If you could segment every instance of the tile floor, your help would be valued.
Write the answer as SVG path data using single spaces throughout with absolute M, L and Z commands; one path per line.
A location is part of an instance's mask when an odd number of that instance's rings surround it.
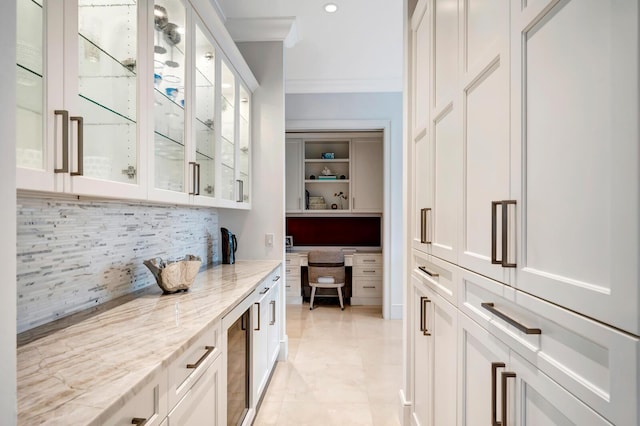
M 399 393 L 402 383 L 402 320 L 382 320 L 380 308 L 346 306 L 343 312 L 338 306 L 320 305 L 310 312 L 308 304 L 287 306 L 287 332 L 289 339 L 289 349 L 288 362 L 278 362 L 254 422 L 255 426 L 350 425 L 399 426 Z

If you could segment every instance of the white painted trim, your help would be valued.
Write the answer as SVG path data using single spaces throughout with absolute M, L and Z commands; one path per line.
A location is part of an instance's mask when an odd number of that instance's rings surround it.
M 399 398 L 400 402 L 399 409 L 399 418 L 401 426 L 411 426 L 411 420 L 412 402 L 407 400 L 403 390 L 401 389 L 399 392 Z
M 298 40 L 298 34 L 296 22 L 296 17 L 272 17 L 270 18 L 227 18 L 226 25 L 227 30 L 235 42 L 278 41 L 283 41 L 286 48 L 294 47 Z
M 285 82 L 285 93 L 289 94 L 308 93 L 368 93 L 391 92 L 402 92 L 403 85 L 402 78 L 374 79 L 337 79 L 333 80 L 327 79 L 293 79 L 287 78 Z
M 391 120 L 286 120 L 285 125 L 286 131 L 342 130 L 383 130 L 383 168 L 384 172 L 383 197 L 383 230 L 382 234 L 383 246 L 383 283 L 382 314 L 384 319 L 391 319 L 391 279 L 390 256 L 391 226 L 391 199 L 390 195 L 391 179 L 391 145 L 390 140 L 391 124 Z

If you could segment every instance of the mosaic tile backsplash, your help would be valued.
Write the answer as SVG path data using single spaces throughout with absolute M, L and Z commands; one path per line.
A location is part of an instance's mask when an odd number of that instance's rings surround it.
M 151 285 L 156 285 L 153 276 L 143 264 L 144 260 L 154 257 L 169 259 L 182 258 L 186 253 L 201 256 L 204 266 L 218 261 L 219 231 L 217 210 L 208 208 L 195 208 L 171 206 L 145 205 L 136 203 L 65 200 L 50 198 L 17 197 L 17 327 L 19 333 Z

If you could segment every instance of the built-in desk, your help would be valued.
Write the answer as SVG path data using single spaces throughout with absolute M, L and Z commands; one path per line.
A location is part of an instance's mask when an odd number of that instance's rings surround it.
M 346 302 L 355 305 L 382 305 L 382 255 L 380 251 L 345 252 L 346 280 L 343 294 Z M 308 251 L 299 250 L 286 253 L 285 281 L 287 300 L 287 304 L 300 304 L 309 299 L 311 290 L 309 285 L 307 268 L 308 264 L 307 255 Z M 325 295 L 335 295 L 335 290 L 318 288 L 315 297 L 321 297 Z

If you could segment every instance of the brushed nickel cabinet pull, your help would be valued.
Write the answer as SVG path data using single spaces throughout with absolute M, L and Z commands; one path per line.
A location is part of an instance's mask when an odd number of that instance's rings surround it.
M 502 202 L 502 267 L 509 268 L 514 268 L 517 266 L 516 263 L 510 263 L 508 260 L 508 234 L 509 236 L 508 227 L 508 205 L 516 205 L 516 200 L 506 200 Z
M 272 307 L 272 320 L 270 321 L 270 325 L 274 325 L 276 321 L 276 304 L 275 300 L 270 301 L 270 303 Z
M 271 288 L 267 287 L 263 287 L 265 288 L 260 292 L 259 293 L 259 294 L 263 295 L 261 294 L 266 294 L 269 290 Z
M 502 419 L 501 426 L 507 426 L 507 397 L 508 393 L 507 390 L 507 382 L 508 378 L 515 378 L 516 374 L 513 372 L 503 372 L 501 374 L 502 396 Z
M 238 200 L 237 198 L 236 202 L 242 202 L 244 201 L 243 184 L 244 184 L 243 180 L 239 179 L 237 179 L 238 187 Z
M 201 165 L 198 163 L 196 163 L 197 171 L 197 190 L 196 195 L 200 195 L 201 176 Z
M 271 281 L 275 282 L 279 280 L 280 280 L 281 276 L 278 275 Z
M 418 266 L 418 269 L 422 271 L 428 275 L 435 278 L 435 277 L 439 277 L 439 274 L 435 272 L 430 271 L 424 266 Z
M 143 426 L 147 424 L 148 419 L 144 418 L 134 418 L 131 420 L 131 424 L 139 426 Z
M 363 288 L 371 289 L 375 289 L 377 287 L 375 286 L 363 286 Z
M 376 261 L 376 259 L 363 259 L 363 262 L 366 263 L 375 263 Z
M 196 195 L 196 162 L 189 162 L 189 166 L 193 167 L 192 168 L 193 178 L 193 186 L 192 184 L 193 189 L 190 193 L 189 191 L 189 195 Z
M 79 116 L 74 116 L 69 118 L 70 121 L 76 121 L 77 123 L 77 171 L 69 173 L 72 176 L 83 176 L 83 117 Z
M 214 346 L 205 346 L 206 351 L 200 359 L 194 364 L 187 364 L 186 367 L 188 369 L 197 369 L 208 356 L 212 353 L 215 348 Z
M 430 302 L 430 300 L 426 297 L 421 297 L 420 299 L 421 305 L 420 316 L 421 314 L 420 323 L 420 331 L 422 331 L 424 336 L 431 336 L 431 334 L 428 329 L 426 323 L 426 304 Z
M 374 273 L 377 271 L 373 270 L 363 270 L 363 273 Z
M 510 317 L 496 308 L 493 302 L 481 302 L 481 307 L 487 310 L 505 321 L 509 324 L 513 326 L 526 334 L 541 334 L 541 329 L 537 328 L 529 328 Z
M 492 201 L 491 204 L 491 264 L 502 264 L 502 261 L 497 259 L 497 206 L 502 204 L 500 201 Z
M 433 209 L 429 208 L 424 208 L 422 209 L 421 210 L 421 243 L 426 244 L 432 244 L 432 242 L 429 237 L 428 234 L 428 214 Z
M 499 426 L 502 424 L 497 421 L 497 368 L 505 368 L 505 364 L 501 362 L 493 362 L 491 365 L 491 426 Z
M 67 110 L 54 110 L 54 115 L 62 115 L 62 162 L 63 160 L 62 168 L 55 168 L 54 171 L 56 173 L 67 173 L 69 169 L 69 114 Z
M 258 309 L 258 312 L 257 317 L 258 321 L 257 328 L 254 328 L 254 331 L 259 331 L 260 329 L 260 303 L 256 302 L 253 304 L 257 305 Z
M 491 264 L 499 264 L 503 267 L 508 268 L 513 268 L 517 267 L 517 263 L 509 263 L 508 258 L 508 205 L 516 205 L 516 200 L 504 200 L 502 201 L 492 201 L 491 214 Z M 502 254 L 502 259 L 497 259 L 497 206 L 501 205 L 501 232 Z

